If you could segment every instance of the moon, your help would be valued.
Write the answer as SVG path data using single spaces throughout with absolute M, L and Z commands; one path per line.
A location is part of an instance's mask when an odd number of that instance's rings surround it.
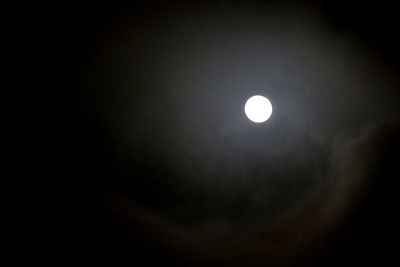
M 260 123 L 264 122 L 269 119 L 272 113 L 272 105 L 270 101 L 265 97 L 260 95 L 256 95 L 249 98 L 246 103 L 244 109 L 246 116 L 252 121 L 256 123 Z

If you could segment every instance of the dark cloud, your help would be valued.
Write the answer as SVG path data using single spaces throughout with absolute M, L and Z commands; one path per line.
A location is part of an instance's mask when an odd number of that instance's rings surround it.
M 392 179 L 399 174 L 393 156 L 399 148 L 398 138 L 400 133 L 398 122 L 370 127 L 360 135 L 346 140 L 337 146 L 331 161 L 328 175 L 330 184 L 312 197 L 293 206 L 270 221 L 258 221 L 252 225 L 239 226 L 229 219 L 221 220 L 215 219 L 187 225 L 171 220 L 132 201 L 123 194 L 104 194 L 102 199 L 115 215 L 125 222 L 130 231 L 139 232 L 142 239 L 150 243 L 154 248 L 163 250 L 183 264 L 192 266 L 216 266 L 222 264 L 232 266 L 306 266 L 315 264 L 314 256 L 328 253 L 333 239 L 345 248 L 352 249 L 354 253 L 358 253 L 367 246 L 363 242 L 370 240 L 375 233 L 366 227 L 395 227 L 392 223 L 381 221 L 386 216 L 391 216 L 395 209 L 394 192 L 386 187 L 394 186 Z M 346 243 L 346 235 L 350 228 L 359 239 L 351 239 L 351 245 Z M 337 259 L 331 258 L 330 266 L 335 266 Z M 377 244 L 367 245 L 376 252 Z M 391 232 L 396 229 L 379 229 L 380 231 Z

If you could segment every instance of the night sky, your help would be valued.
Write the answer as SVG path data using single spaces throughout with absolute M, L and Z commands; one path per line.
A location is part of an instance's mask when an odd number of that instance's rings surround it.
M 65 216 L 73 240 L 65 244 L 66 259 L 95 263 L 124 261 L 133 266 L 273 266 L 357 266 L 373 262 L 378 266 L 385 266 L 395 258 L 396 249 L 391 240 L 398 240 L 397 202 L 397 180 L 400 176 L 396 165 L 399 161 L 400 43 L 397 39 L 399 22 L 395 7 L 384 1 L 375 4 L 329 1 L 150 1 L 146 4 L 66 6 L 65 43 L 69 48 L 65 53 L 70 67 L 68 82 L 74 95 L 72 132 L 67 157 L 68 184 L 73 187 L 66 200 L 71 208 Z M 262 124 L 254 124 L 244 115 L 244 105 L 249 96 L 265 95 L 272 103 L 274 111 L 270 119 Z

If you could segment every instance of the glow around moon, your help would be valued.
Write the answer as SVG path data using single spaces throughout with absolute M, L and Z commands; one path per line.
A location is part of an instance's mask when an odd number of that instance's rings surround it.
M 251 97 L 247 100 L 247 101 L 244 108 L 246 116 L 252 121 L 257 123 L 261 123 L 264 122 L 269 119 L 272 113 L 272 105 L 270 101 L 265 97 L 260 95 L 256 95 Z

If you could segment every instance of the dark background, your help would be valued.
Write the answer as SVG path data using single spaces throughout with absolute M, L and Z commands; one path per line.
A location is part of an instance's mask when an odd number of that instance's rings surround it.
M 398 149 L 399 81 L 398 19 L 396 6 L 384 1 L 375 4 L 331 1 L 157 1 L 144 4 L 67 5 L 63 11 L 62 43 L 67 49 L 59 51 L 71 67 L 65 83 L 74 96 L 72 123 L 61 176 L 70 190 L 65 198 L 70 210 L 66 214 L 68 238 L 63 249 L 66 259 L 116 263 L 122 261 L 139 266 L 168 264 L 190 266 L 334 266 L 341 264 L 364 264 L 372 262 L 381 265 L 396 259 L 394 240 L 398 240 L 396 220 L 398 171 L 395 167 Z M 275 112 L 268 121 L 260 125 L 250 122 L 243 113 L 244 102 L 255 93 L 270 98 Z

